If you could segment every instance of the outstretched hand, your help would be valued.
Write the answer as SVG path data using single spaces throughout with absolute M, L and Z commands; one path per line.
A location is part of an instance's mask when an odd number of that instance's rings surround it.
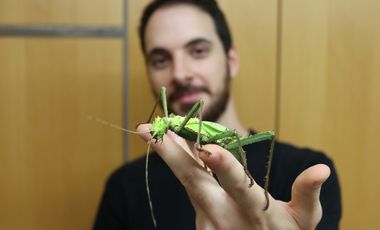
M 287 203 L 270 197 L 269 209 L 263 211 L 266 202 L 263 189 L 256 184 L 249 189 L 249 180 L 241 164 L 228 151 L 217 145 L 204 145 L 203 148 L 213 154 L 209 155 L 202 151 L 195 155 L 190 151 L 185 140 L 169 130 L 162 143 L 152 143 L 152 147 L 167 164 L 186 189 L 196 213 L 196 229 L 315 229 L 322 216 L 322 211 L 319 197 L 321 186 L 331 173 L 328 166 L 321 164 L 313 166 L 305 170 L 298 176 L 293 184 L 291 201 Z M 146 134 L 139 134 L 146 142 L 152 137 L 147 133 L 150 127 L 149 123 L 138 126 L 138 131 Z M 204 167 L 202 161 L 207 165 L 218 178 L 219 184 Z

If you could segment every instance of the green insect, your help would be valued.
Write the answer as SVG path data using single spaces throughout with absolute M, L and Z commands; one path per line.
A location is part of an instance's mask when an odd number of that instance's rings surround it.
M 269 206 L 269 198 L 268 193 L 269 177 L 275 139 L 275 133 L 272 131 L 261 132 L 247 137 L 243 137 L 235 131 L 229 129 L 217 123 L 206 121 L 202 121 L 202 113 L 201 113 L 203 102 L 199 101 L 196 103 L 185 117 L 172 114 L 168 114 L 166 95 L 166 88 L 162 87 L 156 104 L 146 123 L 150 123 L 156 108 L 160 101 L 162 102 L 162 106 L 164 113 L 164 117 L 156 117 L 153 121 L 150 130 L 152 138 L 148 143 L 148 147 L 146 161 L 146 182 L 147 192 L 152 219 L 155 227 L 156 225 L 156 221 L 154 216 L 153 207 L 151 200 L 148 177 L 148 155 L 150 148 L 150 143 L 163 141 L 164 134 L 166 134 L 168 130 L 170 130 L 187 140 L 195 142 L 195 148 L 199 151 L 203 151 L 208 153 L 206 150 L 202 149 L 202 145 L 209 144 L 216 144 L 231 152 L 236 159 L 240 162 L 244 170 L 250 181 L 249 188 L 255 183 L 247 167 L 247 163 L 246 154 L 243 149 L 242 146 L 266 140 L 271 140 L 271 146 L 269 150 L 269 154 L 267 164 L 267 169 L 264 181 L 264 190 L 266 201 L 264 212 Z M 101 123 L 117 128 L 130 133 L 138 133 L 136 132 L 124 129 L 104 121 L 100 120 Z M 194 117 L 198 113 L 198 118 Z

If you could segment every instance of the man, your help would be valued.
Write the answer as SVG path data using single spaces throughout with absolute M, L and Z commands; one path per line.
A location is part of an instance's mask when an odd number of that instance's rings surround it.
M 265 200 L 262 181 L 265 174 L 265 165 L 270 142 L 262 142 L 243 147 L 247 153 L 248 167 L 255 180 L 255 185 L 249 188 L 249 179 L 240 164 L 228 151 L 215 145 L 206 145 L 202 147 L 212 155 L 194 150 L 193 145 L 169 131 L 162 143 L 153 143 L 152 147 L 158 154 L 152 154 L 149 169 L 153 209 L 158 229 L 315 229 L 338 229 L 341 213 L 340 188 L 333 164 L 324 154 L 309 150 L 301 149 L 280 143 L 276 143 L 272 166 L 269 189 L 271 195 L 269 208 L 264 212 Z M 229 97 L 230 81 L 237 76 L 239 68 L 239 57 L 232 45 L 232 40 L 223 15 L 214 0 L 158 0 L 151 3 L 146 9 L 141 20 L 140 37 L 153 92 L 158 95 L 161 86 L 167 86 L 169 110 L 176 114 L 185 115 L 194 103 L 199 100 L 204 100 L 203 119 L 213 121 L 235 130 L 246 137 L 251 131 L 242 126 L 235 111 L 232 99 Z M 139 160 L 121 167 L 109 178 L 95 224 L 95 229 L 154 229 L 145 188 L 145 161 Z M 202 166 L 201 159 L 215 174 L 216 178 L 212 177 Z M 138 126 L 138 131 L 147 132 L 150 126 L 146 124 Z M 152 137 L 148 134 L 141 134 L 142 138 L 147 141 Z

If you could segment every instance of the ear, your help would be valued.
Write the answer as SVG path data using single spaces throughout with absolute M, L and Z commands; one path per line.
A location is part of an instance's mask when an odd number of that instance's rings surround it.
M 239 55 L 237 51 L 234 47 L 231 47 L 228 52 L 227 56 L 230 74 L 231 78 L 235 78 L 236 77 L 240 67 L 240 59 Z

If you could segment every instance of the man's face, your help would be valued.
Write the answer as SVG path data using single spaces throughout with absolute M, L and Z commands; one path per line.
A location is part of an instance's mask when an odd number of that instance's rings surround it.
M 204 100 L 203 119 L 206 120 L 216 121 L 224 111 L 229 98 L 230 75 L 229 70 L 228 60 L 219 37 L 217 36 L 216 29 L 210 16 L 196 7 L 190 5 L 182 4 L 160 8 L 152 15 L 147 25 L 145 36 L 146 58 L 151 85 L 155 94 L 158 96 L 161 86 L 166 86 L 167 90 L 169 110 L 179 115 L 185 115 L 196 102 L 201 99 Z

